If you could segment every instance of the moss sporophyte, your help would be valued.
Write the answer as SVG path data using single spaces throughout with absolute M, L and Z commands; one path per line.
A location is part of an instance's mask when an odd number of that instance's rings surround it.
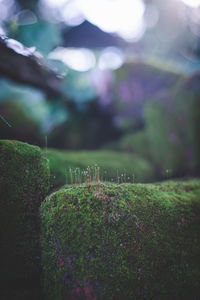
M 82 170 L 79 168 L 69 168 L 70 182 L 73 186 L 76 185 L 86 184 L 86 186 L 97 184 L 101 182 L 105 182 L 108 181 L 113 182 L 117 182 L 118 184 L 123 183 L 131 183 L 132 179 L 134 183 L 134 174 L 131 179 L 131 176 L 127 176 L 126 172 L 119 175 L 118 170 L 116 172 L 116 177 L 109 178 L 109 176 L 108 175 L 106 179 L 106 175 L 108 174 L 107 169 L 102 171 L 100 167 L 96 165 L 94 166 L 88 166 L 86 170 Z
M 44 150 L 44 152 L 49 161 L 51 173 L 51 183 L 53 190 L 67 184 L 73 184 L 77 183 L 80 184 L 86 181 L 88 182 L 95 181 L 93 182 L 104 181 L 109 181 L 121 183 L 124 182 L 148 182 L 153 180 L 154 174 L 153 166 L 145 160 L 132 154 L 101 150 L 95 151 L 80 151 L 76 152 L 68 151 L 62 151 L 51 149 Z
M 82 184 L 82 182 L 88 185 L 101 182 L 100 181 L 100 168 L 96 165 L 94 166 L 88 166 L 86 170 L 82 170 L 79 168 L 72 169 L 72 168 L 69 169 L 71 184 Z

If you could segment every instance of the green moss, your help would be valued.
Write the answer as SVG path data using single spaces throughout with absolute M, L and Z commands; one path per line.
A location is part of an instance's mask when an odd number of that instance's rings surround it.
M 154 80 L 160 80 L 165 81 L 165 86 L 169 87 L 175 84 L 177 80 L 179 80 L 185 77 L 180 71 L 173 66 L 168 63 L 162 60 L 147 58 L 140 59 L 136 58 L 137 59 L 133 59 L 130 62 L 125 64 L 120 68 L 116 70 L 117 79 L 122 79 L 127 77 L 127 72 L 130 72 L 131 74 L 138 75 L 140 79 L 144 79 L 148 82 L 150 79 L 152 83 L 156 81 Z M 162 88 L 163 86 L 159 87 Z
M 198 299 L 200 291 L 199 281 L 200 271 L 199 241 L 200 225 L 199 219 L 200 207 L 200 180 L 182 181 L 158 184 L 105 184 L 71 187 L 65 187 L 47 197 L 41 206 L 41 213 L 42 223 L 41 231 L 43 275 L 46 300 L 54 300 L 69 299 L 85 289 L 85 294 L 89 293 L 97 296 L 97 300 L 118 300 L 125 299 L 129 300 L 158 299 L 167 300 L 171 299 L 192 300 Z
M 40 265 L 39 232 L 38 209 L 42 200 L 49 190 L 49 169 L 48 162 L 38 147 L 29 145 L 21 142 L 10 140 L 0 140 L 0 189 L 1 193 L 0 198 L 0 232 L 1 238 L 0 257 L 1 273 L 0 278 L 2 286 L 14 295 L 14 289 L 19 290 L 24 285 L 34 288 L 35 280 L 38 284 L 39 279 Z M 1 287 L 0 295 L 5 292 Z M 6 299 L 12 299 L 8 297 Z
M 71 183 L 69 168 L 79 168 L 84 171 L 88 166 L 93 166 L 97 164 L 100 168 L 100 177 L 104 180 L 110 180 L 117 181 L 117 173 L 119 177 L 120 175 L 126 173 L 126 182 L 133 182 L 133 175 L 134 177 L 134 181 L 139 182 L 144 182 L 153 181 L 154 177 L 154 172 L 150 162 L 147 161 L 139 156 L 125 153 L 120 153 L 112 151 L 78 151 L 74 152 L 68 151 L 62 151 L 50 149 L 44 152 L 49 160 L 50 164 L 51 176 L 51 183 L 53 187 L 57 187 L 67 183 Z M 119 180 L 122 181 L 122 178 Z

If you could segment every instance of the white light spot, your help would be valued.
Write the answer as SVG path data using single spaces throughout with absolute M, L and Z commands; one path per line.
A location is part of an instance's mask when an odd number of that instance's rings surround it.
M 103 31 L 115 33 L 128 40 L 136 40 L 140 38 L 143 34 L 145 29 L 145 25 L 143 21 L 143 15 L 145 8 L 145 6 L 142 0 L 75 0 L 71 1 L 67 0 L 66 1 L 62 0 L 57 1 L 53 0 L 40 0 L 41 9 L 44 6 L 53 8 L 58 11 L 57 16 L 58 14 L 57 20 L 63 21 L 70 25 L 77 25 L 81 23 L 85 19 L 101 28 Z M 52 15 L 49 11 L 48 13 Z
M 61 7 L 63 6 L 68 2 L 70 1 L 68 0 L 55 0 L 57 1 L 53 0 L 41 0 L 41 2 L 42 2 L 50 7 L 55 8 Z
M 123 64 L 124 60 L 124 56 L 121 50 L 115 47 L 109 47 L 105 49 L 100 56 L 99 60 L 98 67 L 103 70 L 108 69 L 118 69 Z
M 0 0 L 0 21 L 5 20 L 13 13 L 14 5 L 14 0 Z
M 144 30 L 143 15 L 145 8 L 144 3 L 140 0 L 117 0 L 113 1 L 103 0 L 76 0 L 79 7 L 83 13 L 86 19 L 99 27 L 103 30 L 107 32 L 115 32 L 127 39 L 137 39 L 143 34 Z
M 78 6 L 76 2 L 76 0 L 71 1 L 69 0 L 61 0 L 57 1 L 53 0 L 40 0 L 39 5 L 40 11 L 43 16 L 50 22 L 54 22 L 58 23 L 60 22 L 64 22 L 68 25 L 72 26 L 76 26 L 80 24 L 85 20 L 81 11 Z
M 72 26 L 76 26 L 82 23 L 85 19 L 83 16 L 83 15 L 79 9 L 78 8 L 76 2 L 72 1 L 64 7 L 61 13 L 63 19 L 68 25 Z
M 95 57 L 92 51 L 84 48 L 77 49 L 73 48 L 71 48 L 57 47 L 55 50 L 50 53 L 48 57 L 51 59 L 56 59 L 61 61 L 69 67 L 77 71 L 87 71 L 95 67 L 96 61 Z
M 199 6 L 200 6 L 200 0 L 180 0 L 188 6 L 195 8 Z

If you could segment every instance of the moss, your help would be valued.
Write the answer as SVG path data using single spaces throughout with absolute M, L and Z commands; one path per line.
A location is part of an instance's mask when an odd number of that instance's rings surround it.
M 38 288 L 35 284 L 39 284 L 40 261 L 39 258 L 40 254 L 39 243 L 39 231 L 38 210 L 40 203 L 49 189 L 49 169 L 48 162 L 44 157 L 39 147 L 29 145 L 18 141 L 10 140 L 0 140 L 0 189 L 1 193 L 0 212 L 0 224 L 1 238 L 0 257 L 1 273 L 0 277 L 1 283 L 4 289 L 1 288 L 0 295 L 5 293 L 6 288 L 14 295 L 17 290 L 22 286 L 30 285 L 31 289 Z M 8 297 L 3 299 L 12 299 Z
M 84 293 L 88 296 L 84 299 L 113 300 L 125 299 L 129 300 L 158 299 L 166 300 L 170 299 L 189 300 L 198 299 L 200 291 L 199 281 L 200 271 L 199 241 L 200 225 L 199 219 L 200 207 L 200 180 L 191 180 L 183 182 L 167 182 L 160 184 L 119 184 L 105 183 L 94 185 L 71 187 L 65 187 L 47 197 L 41 206 L 41 231 L 43 276 L 46 300 L 76 299 L 77 294 Z
M 45 154 L 49 160 L 50 164 L 51 176 L 51 183 L 53 187 L 57 187 L 67 183 L 71 183 L 69 171 L 70 168 L 79 168 L 84 171 L 88 166 L 94 166 L 96 163 L 100 168 L 100 177 L 104 180 L 110 180 L 117 181 L 117 175 L 126 174 L 126 180 L 133 183 L 133 175 L 134 177 L 134 181 L 139 182 L 148 182 L 153 181 L 154 177 L 154 171 L 152 167 L 150 162 L 147 161 L 139 156 L 125 153 L 119 153 L 112 151 L 78 151 L 74 152 L 49 149 L 50 150 L 45 151 Z M 122 181 L 122 178 L 119 180 Z

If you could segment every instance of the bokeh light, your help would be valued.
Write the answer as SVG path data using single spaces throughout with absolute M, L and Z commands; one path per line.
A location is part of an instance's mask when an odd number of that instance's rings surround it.
M 77 4 L 78 3 L 86 19 L 92 23 L 96 25 L 103 30 L 107 32 L 115 32 L 121 35 L 122 37 L 130 39 L 131 38 L 136 38 L 140 35 L 143 30 L 143 15 L 145 7 L 141 0 L 117 0 L 113 1 L 103 0 L 98 1 L 90 0 L 77 0 Z
M 196 8 L 194 7 L 196 7 L 200 6 L 200 0 L 181 0 L 182 2 L 188 6 Z
M 143 17 L 145 6 L 142 0 L 117 0 L 113 1 L 105 0 L 82 0 L 64 1 L 42 0 L 40 1 L 42 9 L 44 15 L 45 13 L 45 6 L 49 6 L 50 8 L 54 8 L 54 14 L 51 13 L 51 17 L 53 18 L 58 22 L 59 20 L 73 26 L 77 25 L 81 23 L 86 19 L 90 22 L 96 25 L 101 29 L 106 32 L 110 32 L 118 34 L 125 39 L 130 40 L 136 40 L 140 38 L 143 34 L 145 29 L 145 24 L 143 21 Z M 46 17 L 50 19 L 48 15 Z
M 62 15 L 64 22 L 71 26 L 76 26 L 80 24 L 85 20 L 83 15 L 80 10 L 75 1 L 70 1 L 68 4 L 63 7 L 62 11 Z
M 61 61 L 69 67 L 77 71 L 81 71 L 81 72 L 90 70 L 91 69 L 95 66 L 96 62 L 95 56 L 91 50 L 83 48 L 78 49 L 72 48 L 57 47 L 57 48 L 50 53 L 49 56 L 50 59 L 60 60 Z
M 81 11 L 78 5 L 77 4 L 76 0 L 71 1 L 69 0 L 61 0 L 57 1 L 51 0 L 40 0 L 39 5 L 39 9 L 41 14 L 48 22 L 53 23 L 58 23 L 63 22 L 70 26 L 76 26 L 80 24 L 85 20 Z
M 108 47 L 101 53 L 98 64 L 98 67 L 103 70 L 109 69 L 113 69 L 114 70 L 120 68 L 123 63 L 125 58 L 124 55 L 120 49 L 116 47 Z
M 55 0 L 57 1 L 53 0 L 43 0 L 41 1 L 50 7 L 53 8 L 59 8 L 57 7 L 61 8 L 69 2 L 71 0 Z
M 15 12 L 16 5 L 14 0 L 0 0 L 0 22 L 4 21 L 2 20 L 7 20 L 12 14 L 14 10 Z

